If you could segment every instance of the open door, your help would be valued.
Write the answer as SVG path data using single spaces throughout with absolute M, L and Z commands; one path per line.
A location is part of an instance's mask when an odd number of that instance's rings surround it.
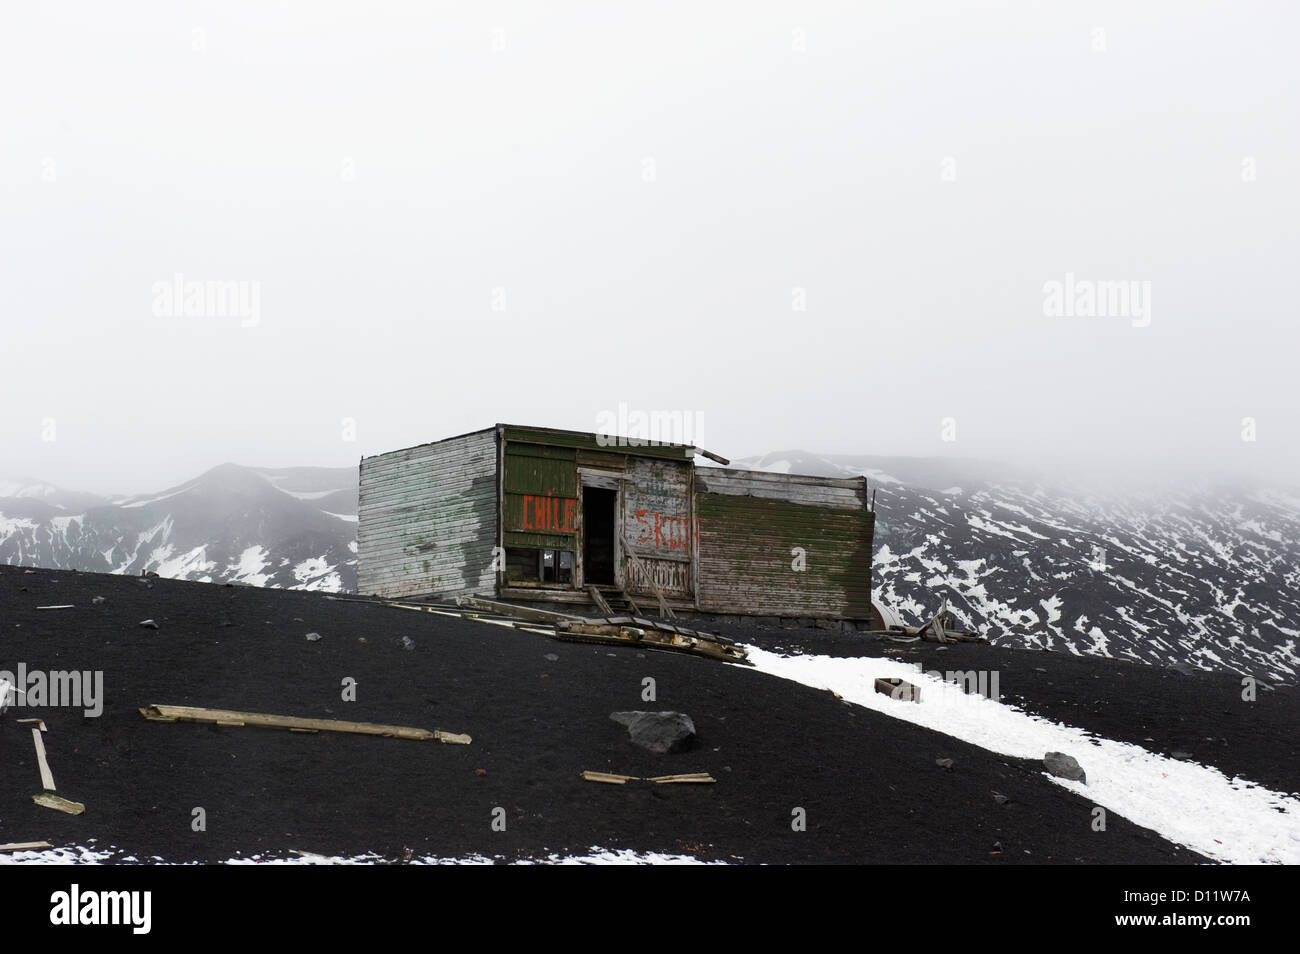
M 583 544 L 583 584 L 588 585 L 613 585 L 615 581 L 615 544 L 617 491 L 584 485 L 582 494 Z

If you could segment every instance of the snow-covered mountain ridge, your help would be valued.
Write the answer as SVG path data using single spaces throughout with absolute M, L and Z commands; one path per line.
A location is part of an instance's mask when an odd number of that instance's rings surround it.
M 4 481 L 0 489 L 10 493 L 0 500 L 0 561 L 11 564 L 137 575 L 147 571 L 171 578 L 335 591 L 355 586 L 356 470 L 349 468 L 258 469 L 225 463 L 188 482 L 155 494 L 112 499 L 67 491 L 37 482 Z
M 915 624 L 932 614 L 946 596 L 957 617 L 996 642 L 1170 665 L 1223 669 L 1294 684 L 1300 671 L 1300 494 L 1275 488 L 1232 488 L 1208 484 L 1107 494 L 1025 479 L 997 465 L 915 458 L 817 456 L 793 450 L 733 462 L 735 467 L 839 477 L 865 474 L 876 495 L 877 518 L 873 574 L 875 596 Z M 37 481 L 0 480 L 0 562 L 134 575 L 147 571 L 181 579 L 335 591 L 355 589 L 357 476 L 355 468 L 255 468 L 226 464 L 158 494 L 113 499 L 71 492 Z

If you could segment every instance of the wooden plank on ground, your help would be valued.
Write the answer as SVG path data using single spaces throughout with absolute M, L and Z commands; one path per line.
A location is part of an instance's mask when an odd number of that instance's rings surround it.
M 244 725 L 311 731 L 325 731 L 373 735 L 414 740 L 436 740 L 453 744 L 470 744 L 472 738 L 467 735 L 427 729 L 341 720 L 320 719 L 185 706 L 151 705 L 139 710 L 146 719 L 165 722 L 186 721 L 208 723 Z
M 510 603 L 475 597 L 463 596 L 456 599 L 457 606 L 475 608 L 522 619 L 529 619 L 539 622 L 553 622 L 557 620 L 583 620 L 587 617 L 566 613 L 516 605 Z
M 637 779 L 638 777 L 608 773 L 589 771 L 584 771 L 581 776 L 588 781 L 600 782 L 612 784 L 626 784 L 628 781 Z
M 80 815 L 86 810 L 83 803 L 71 801 L 60 796 L 48 792 L 32 796 L 34 801 L 38 805 L 55 809 L 69 814 Z
M 43 786 L 46 791 L 52 792 L 56 790 L 55 784 L 47 760 L 45 748 L 43 742 L 41 730 L 33 726 L 32 731 L 33 740 L 40 773 Z
M 40 841 L 36 842 L 21 842 L 0 844 L 0 852 L 6 853 L 31 850 L 40 850 L 49 849 L 53 846 L 49 842 Z
M 708 773 L 691 773 L 661 776 L 648 778 L 610 773 L 588 771 L 584 771 L 581 776 L 589 781 L 623 785 L 630 781 L 647 781 L 658 784 L 703 783 L 701 784 L 715 783 L 716 779 Z

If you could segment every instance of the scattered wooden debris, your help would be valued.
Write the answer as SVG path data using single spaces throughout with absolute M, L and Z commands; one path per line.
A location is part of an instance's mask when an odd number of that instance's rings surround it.
M 646 781 L 658 784 L 701 784 L 716 783 L 716 779 L 707 773 L 692 773 L 651 777 L 643 777 L 591 771 L 584 771 L 581 776 L 589 781 L 623 785 L 630 781 Z
M 54 794 L 46 792 L 33 796 L 34 802 L 39 805 L 75 815 L 82 814 L 85 810 L 84 803 L 74 802 Z
M 942 643 L 963 642 L 987 642 L 986 638 L 974 633 L 950 628 L 956 619 L 948 608 L 948 602 L 946 597 L 938 613 L 919 628 L 904 627 L 906 634 L 923 640 Z
M 660 623 L 639 617 L 611 617 L 581 621 L 560 621 L 555 623 L 555 637 L 564 640 L 591 642 L 609 645 L 626 645 L 631 643 L 650 648 L 690 653 L 728 662 L 748 663 L 747 651 L 724 637 L 702 633 L 672 624 Z
M 52 792 L 56 790 L 53 778 L 48 763 L 41 733 L 47 732 L 47 728 L 43 720 L 37 718 L 17 719 L 18 724 L 32 724 L 33 741 L 43 786 L 46 791 Z
M 566 619 L 582 621 L 588 618 L 579 615 L 511 604 L 500 601 L 471 596 L 457 598 L 456 603 L 457 607 L 475 609 L 503 617 L 512 617 L 533 622 L 550 623 Z
M 62 605 L 55 605 L 39 606 L 35 608 L 38 610 L 62 610 L 75 608 L 75 604 L 66 604 Z
M 477 597 L 458 597 L 455 606 L 339 597 L 328 597 L 339 601 L 372 603 L 389 607 L 467 619 L 549 636 L 563 640 L 613 645 L 635 644 L 641 647 L 695 654 L 723 661 L 748 664 L 747 651 L 724 637 L 637 616 L 613 616 L 594 618 L 523 606 Z
M 451 744 L 471 744 L 470 735 L 418 728 L 338 720 L 320 719 L 183 706 L 151 705 L 139 709 L 142 715 L 151 721 L 172 722 L 181 721 L 211 723 L 227 726 L 241 726 L 248 725 L 287 729 L 304 732 L 326 731 L 374 735 L 415 740 L 435 740 Z
M 34 727 L 32 731 L 34 745 L 43 787 L 48 792 L 57 791 L 47 759 L 42 737 L 42 730 Z
M 0 844 L 0 852 L 8 853 L 15 852 L 33 850 L 43 850 L 53 848 L 50 843 L 42 841 L 35 842 L 23 842 Z
M 875 691 L 903 701 L 921 702 L 921 688 L 898 678 L 882 678 L 875 678 Z
M 583 771 L 582 776 L 585 780 L 613 784 L 626 784 L 628 781 L 637 779 L 638 777 L 591 771 Z

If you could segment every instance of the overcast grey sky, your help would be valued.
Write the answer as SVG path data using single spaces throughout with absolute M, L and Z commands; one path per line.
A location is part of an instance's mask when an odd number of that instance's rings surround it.
M 359 457 L 508 421 L 589 430 L 616 410 L 682 412 L 702 445 L 732 458 L 772 450 L 991 457 L 1064 466 L 1071 454 L 1110 469 L 1236 470 L 1292 477 L 1300 464 L 1296 274 L 1300 251 L 1298 8 L 1289 3 L 913 3 L 87 3 L 7 5 L 0 34 L 0 299 L 4 333 L 0 472 L 101 492 L 143 492 L 176 483 L 218 463 L 352 466 Z M 193 314 L 158 297 L 179 272 L 185 282 L 237 281 L 248 298 L 224 314 L 204 297 Z M 1069 315 L 1051 302 L 1053 281 L 1070 297 Z M 1123 283 L 1128 299 L 1108 298 L 1103 282 Z

